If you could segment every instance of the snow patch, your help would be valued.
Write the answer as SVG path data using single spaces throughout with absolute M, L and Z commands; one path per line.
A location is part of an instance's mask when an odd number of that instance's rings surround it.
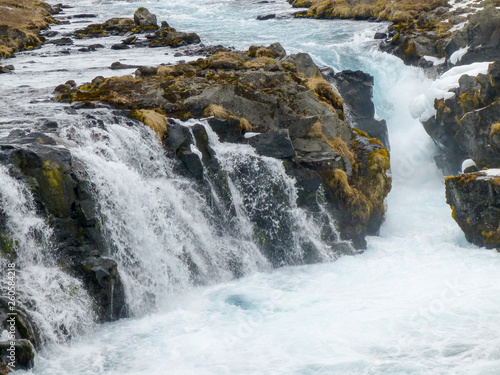
M 433 63 L 433 65 L 442 65 L 447 60 L 443 57 L 444 58 L 439 58 L 432 56 L 424 55 L 423 57 L 424 59 Z
M 469 48 L 469 46 L 467 46 L 462 48 L 461 48 L 453 53 L 450 57 L 450 60 L 451 64 L 456 65 L 462 58 L 467 52 Z
M 434 99 L 447 99 L 452 98 L 455 94 L 449 91 L 450 90 L 459 86 L 459 80 L 462 75 L 467 74 L 471 76 L 476 76 L 480 73 L 484 74 L 487 73 L 490 62 L 481 62 L 467 65 L 458 66 L 454 67 L 442 75 L 431 84 L 427 92 L 416 97 L 410 104 L 410 112 L 413 118 L 418 118 L 421 122 L 425 122 L 435 115 L 436 111 L 434 107 Z
M 463 161 L 461 169 L 461 171 L 463 174 L 465 170 L 470 167 L 475 166 L 476 166 L 476 163 L 471 159 L 467 159 Z
M 248 132 L 244 134 L 244 136 L 246 139 L 254 137 L 261 134 L 261 133 L 252 132 Z

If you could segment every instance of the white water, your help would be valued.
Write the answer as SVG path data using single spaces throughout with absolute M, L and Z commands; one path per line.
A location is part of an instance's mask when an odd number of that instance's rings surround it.
M 240 47 L 280 41 L 289 52 L 305 51 L 311 53 L 318 63 L 331 65 L 336 69 L 362 69 L 375 76 L 375 102 L 378 116 L 387 120 L 389 126 L 394 187 L 388 198 L 388 214 L 379 237 L 369 237 L 367 252 L 353 257 L 343 257 L 333 263 L 285 268 L 172 295 L 161 311 L 144 317 L 101 326 L 68 344 L 48 348 L 38 355 L 33 373 L 44 374 L 277 374 L 498 374 L 500 370 L 499 312 L 500 308 L 499 258 L 497 253 L 469 245 L 453 220 L 445 201 L 442 177 L 432 161 L 434 147 L 418 122 L 410 116 L 409 105 L 413 98 L 425 93 L 431 83 L 415 69 L 406 67 L 396 58 L 375 51 L 369 38 L 380 25 L 345 21 L 287 20 L 254 21 L 256 15 L 289 9 L 285 2 L 262 4 L 244 1 L 140 2 L 99 1 L 85 0 L 79 3 L 85 13 L 96 11 L 103 15 L 130 15 L 139 5 L 145 5 L 180 30 L 197 31 L 205 41 Z M 121 171 L 140 181 L 140 171 Z M 94 71 L 82 73 L 87 80 L 98 74 Z M 142 182 L 150 190 L 152 180 Z M 110 164 L 118 155 L 108 155 Z
M 9 175 L 7 170 L 4 166 L 0 166 L 0 210 L 6 215 L 6 224 L 13 242 L 13 249 L 17 255 L 16 259 L 9 262 L 15 264 L 15 302 L 29 313 L 39 330 L 43 342 L 58 342 L 89 329 L 93 323 L 92 305 L 89 297 L 83 288 L 80 282 L 61 271 L 56 263 L 51 243 L 52 229 L 36 213 L 32 196 L 21 184 Z M 2 273 L 8 269 L 6 260 L 0 258 Z M 1 282 L 2 291 L 7 287 L 7 281 L 13 281 L 2 277 Z

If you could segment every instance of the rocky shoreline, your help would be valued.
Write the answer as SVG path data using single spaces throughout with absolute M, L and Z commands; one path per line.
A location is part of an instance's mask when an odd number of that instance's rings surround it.
M 59 12 L 61 9 L 59 5 L 53 6 L 41 1 L 35 0 L 0 0 L 0 6 L 3 10 L 0 14 L 0 57 L 13 57 L 15 52 L 23 51 L 38 48 L 44 43 L 45 39 L 40 33 L 40 31 L 48 28 L 50 24 L 56 22 L 51 16 Z

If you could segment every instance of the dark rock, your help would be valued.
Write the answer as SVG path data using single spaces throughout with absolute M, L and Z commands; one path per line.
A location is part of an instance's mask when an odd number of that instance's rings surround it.
M 83 280 L 89 288 L 97 303 L 99 314 L 98 314 L 102 321 L 113 321 L 127 316 L 124 288 L 120 277 L 118 273 L 116 262 L 110 259 L 91 256 L 82 261 L 79 267 L 80 272 L 83 276 Z
M 85 179 L 85 173 L 82 165 L 74 161 L 69 150 L 58 146 L 55 140 L 46 134 L 21 130 L 15 130 L 0 140 L 0 163 L 8 165 L 12 174 L 17 178 L 23 181 L 31 192 L 39 215 L 48 219 L 53 230 L 53 239 L 58 248 L 53 249 L 56 261 L 63 270 L 83 280 L 85 286 L 95 303 L 96 315 L 99 320 L 107 321 L 124 316 L 123 291 L 118 275 L 113 271 L 112 261 L 101 259 L 98 263 L 102 269 L 110 274 L 115 292 L 112 298 L 114 311 L 108 311 L 105 298 L 108 289 L 102 278 L 93 279 L 89 276 L 88 269 L 82 268 L 82 262 L 96 253 L 103 253 L 107 247 L 106 242 L 98 229 L 96 207 L 92 192 L 91 183 Z M 38 343 L 35 331 L 24 323 L 27 328 L 19 331 L 21 338 L 30 340 L 36 348 Z M 47 120 L 43 126 L 48 130 L 58 127 L 54 121 Z M 69 89 L 75 82 L 69 82 L 63 85 L 63 90 Z M 0 241 L 1 239 L 1 215 L 0 217 Z M 95 261 L 91 268 L 96 266 Z M 122 311 L 119 315 L 118 310 Z
M 118 50 L 122 50 L 131 48 L 130 47 L 130 46 L 126 44 L 113 44 L 111 47 L 111 49 Z
M 482 171 L 474 173 L 462 174 L 456 177 L 448 177 L 445 181 L 447 202 L 451 207 L 453 217 L 465 234 L 467 240 L 475 245 L 500 250 L 500 176 L 497 170 L 492 176 L 488 176 L 486 172 Z
M 373 93 L 373 77 L 370 75 L 361 71 L 355 71 L 345 70 L 334 75 L 330 74 L 326 75 L 326 78 L 335 85 L 344 99 L 347 106 L 348 113 L 347 118 L 352 122 L 352 126 L 365 132 L 372 138 L 377 138 L 382 144 L 388 148 L 390 147 L 387 127 L 385 120 L 375 120 L 375 109 L 372 101 Z
M 141 68 L 141 66 L 139 65 L 134 65 L 122 64 L 121 62 L 117 61 L 115 61 L 115 62 L 111 64 L 110 69 L 116 70 L 121 69 L 134 69 Z
M 131 36 L 122 41 L 122 44 L 124 44 L 128 45 L 133 44 L 137 41 L 137 37 L 135 36 Z
M 257 16 L 256 20 L 267 20 L 276 18 L 276 14 L 269 14 L 267 15 L 261 15 Z
M 50 43 L 61 46 L 68 45 L 73 45 L 74 43 L 72 39 L 68 37 L 63 37 L 65 38 L 55 39 L 51 40 Z
M 500 12 L 495 6 L 490 4 L 480 11 L 470 16 L 469 21 L 465 28 L 460 31 L 446 44 L 445 51 L 448 58 L 455 52 L 461 48 L 468 47 L 468 51 L 462 58 L 459 64 L 469 64 L 475 62 L 488 61 L 492 61 L 500 58 Z
M 157 27 L 157 19 L 155 15 L 150 13 L 148 9 L 141 7 L 142 8 L 138 8 L 134 14 L 134 21 L 136 25 L 146 27 L 152 26 L 153 27 Z
M 90 18 L 95 18 L 99 17 L 95 14 L 76 14 L 78 15 L 74 15 L 71 17 L 75 19 Z
M 32 345 L 28 340 L 17 339 L 12 341 L 0 341 L 0 372 L 4 366 L 6 369 L 5 374 L 14 369 L 27 370 L 31 369 L 34 364 L 35 351 Z M 9 367 L 10 363 L 14 366 Z
M 379 40 L 386 39 L 388 37 L 387 33 L 377 32 L 376 32 L 374 36 L 374 39 Z
M 254 147 L 259 155 L 281 159 L 290 158 L 296 155 L 295 151 L 290 140 L 288 129 L 281 130 L 272 131 L 254 136 L 248 139 L 248 143 Z

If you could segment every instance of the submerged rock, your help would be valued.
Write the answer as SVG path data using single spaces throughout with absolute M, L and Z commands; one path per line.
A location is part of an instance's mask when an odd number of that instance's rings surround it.
M 448 177 L 446 180 L 446 192 L 447 202 L 451 207 L 453 217 L 465 234 L 467 240 L 472 243 L 478 246 L 483 246 L 487 248 L 494 248 L 500 251 L 500 170 L 490 170 L 492 169 L 473 173 L 462 174 L 455 177 Z
M 144 120 L 137 113 L 147 110 L 162 115 L 181 119 L 215 117 L 214 129 L 221 138 L 233 142 L 250 143 L 263 155 L 282 159 L 290 163 L 290 174 L 304 176 L 303 169 L 309 170 L 320 185 L 315 184 L 314 191 L 324 190 L 338 221 L 342 238 L 352 240 L 356 247 L 364 248 L 366 234 L 376 234 L 382 222 L 385 210 L 383 202 L 390 189 L 390 179 L 385 172 L 389 169 L 389 153 L 382 143 L 362 132 L 354 131 L 346 121 L 343 99 L 334 87 L 323 78 L 319 69 L 307 54 L 288 55 L 278 43 L 267 47 L 254 45 L 246 52 L 218 51 L 208 58 L 172 66 L 139 68 L 134 76 L 113 77 L 77 87 L 62 84 L 58 89 L 60 101 L 79 101 L 92 105 L 92 101 L 104 101 L 117 107 L 129 109 L 134 117 Z M 199 158 L 190 148 L 189 134 L 169 122 L 168 129 L 157 134 L 171 153 L 180 158 L 187 171 L 198 179 L 203 178 L 203 170 Z M 211 163 L 212 154 L 202 135 L 196 146 L 203 154 L 202 163 Z M 262 133 L 246 139 L 244 134 L 250 132 Z M 302 186 L 312 187 L 304 179 Z M 152 128 L 153 122 L 143 121 Z M 359 114 L 360 121 L 368 120 Z M 366 93 L 372 93 L 367 87 Z

